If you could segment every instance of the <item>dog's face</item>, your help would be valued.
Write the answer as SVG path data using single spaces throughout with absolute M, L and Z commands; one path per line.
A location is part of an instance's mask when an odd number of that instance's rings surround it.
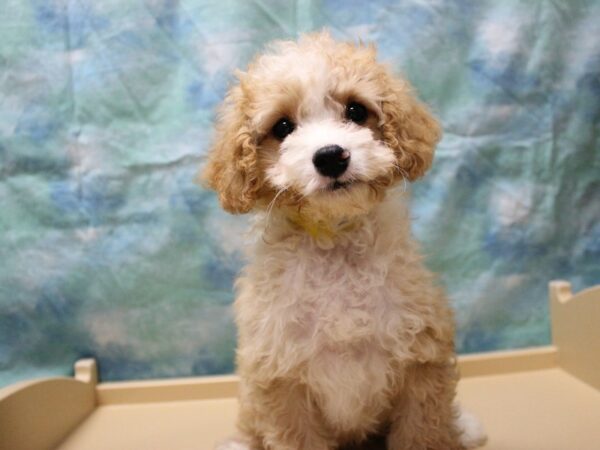
M 209 186 L 217 191 L 223 207 L 230 212 L 241 213 L 271 204 L 316 205 L 326 209 L 344 211 L 350 206 L 366 209 L 383 195 L 384 190 L 402 179 L 411 181 L 423 175 L 431 163 L 435 146 L 440 136 L 439 127 L 423 105 L 414 98 L 407 82 L 392 76 L 386 67 L 377 63 L 374 48 L 334 42 L 325 32 L 304 37 L 298 42 L 281 42 L 273 45 L 271 51 L 260 56 L 251 64 L 247 72 L 239 74 L 239 83 L 229 91 L 218 120 L 216 141 L 210 153 L 204 176 Z

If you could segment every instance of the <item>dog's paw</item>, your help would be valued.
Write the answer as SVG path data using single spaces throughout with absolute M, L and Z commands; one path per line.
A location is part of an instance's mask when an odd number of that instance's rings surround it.
M 250 446 L 240 439 L 238 438 L 231 438 L 217 444 L 214 450 L 250 450 Z
M 460 405 L 455 404 L 455 408 L 457 409 L 457 413 L 455 425 L 461 434 L 460 437 L 461 444 L 468 450 L 474 449 L 483 446 L 487 441 L 487 435 L 481 421 L 475 416 L 469 412 L 464 410 Z

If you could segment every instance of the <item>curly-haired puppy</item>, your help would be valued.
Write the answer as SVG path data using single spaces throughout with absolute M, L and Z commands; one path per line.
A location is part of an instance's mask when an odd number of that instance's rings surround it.
M 240 379 L 239 437 L 221 447 L 279 450 L 326 450 L 365 442 L 372 435 L 384 436 L 388 450 L 455 450 L 475 447 L 486 439 L 475 420 L 461 412 L 454 403 L 457 374 L 453 342 L 454 332 L 453 316 L 444 295 L 423 263 L 411 233 L 403 185 L 422 176 L 428 169 L 442 131 L 426 107 L 413 96 L 410 85 L 377 62 L 374 47 L 335 42 L 326 32 L 303 37 L 299 42 L 278 42 L 254 60 L 228 93 L 218 120 L 216 138 L 203 175 L 207 184 L 218 193 L 223 208 L 233 213 L 256 212 L 259 238 L 251 252 L 250 261 L 237 281 L 236 318 L 239 334 L 237 362 Z

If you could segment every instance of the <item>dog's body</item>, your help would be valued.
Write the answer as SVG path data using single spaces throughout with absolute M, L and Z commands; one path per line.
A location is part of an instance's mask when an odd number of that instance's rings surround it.
M 426 383 L 434 383 L 430 409 L 417 413 L 414 406 L 406 421 L 423 414 L 419 420 L 434 421 L 445 415 L 449 421 L 456 376 L 452 360 L 452 317 L 440 290 L 435 287 L 430 273 L 423 267 L 418 251 L 410 238 L 408 217 L 397 197 L 390 196 L 387 200 L 336 236 L 336 247 L 320 246 L 317 240 L 285 218 L 272 218 L 266 229 L 276 228 L 259 241 L 252 261 L 238 282 L 239 294 L 236 303 L 237 323 L 239 330 L 238 366 L 243 385 L 241 427 L 250 435 L 258 435 L 266 441 L 268 448 L 283 449 L 281 442 L 284 437 L 299 444 L 288 448 L 324 449 L 336 442 L 363 439 L 367 434 L 382 430 L 388 419 L 405 406 L 404 397 L 418 393 L 419 387 L 414 384 L 421 370 L 435 372 L 435 378 L 426 377 Z M 427 422 L 408 426 L 415 432 L 427 432 Z M 444 438 L 444 449 L 453 449 L 449 436 Z M 416 379 L 406 384 L 407 377 Z
M 446 299 L 422 261 L 411 235 L 405 194 L 394 186 L 399 180 L 416 180 L 429 166 L 439 134 L 437 124 L 408 91 L 405 83 L 393 79 L 388 71 L 375 63 L 373 49 L 336 43 L 322 33 L 295 44 L 281 43 L 273 54 L 261 57 L 231 92 L 220 121 L 217 142 L 206 171 L 209 185 L 218 191 L 224 207 L 234 212 L 258 211 L 258 239 L 247 265 L 237 283 L 236 318 L 239 334 L 237 367 L 241 378 L 239 426 L 242 440 L 227 447 L 278 450 L 330 450 L 344 444 L 363 441 L 371 434 L 385 434 L 388 450 L 460 450 L 481 443 L 484 435 L 463 430 L 454 401 L 457 376 L 453 346 L 454 324 Z M 305 66 L 296 71 L 283 67 L 294 62 Z M 345 118 L 339 119 L 340 105 L 346 104 Z M 286 77 L 283 88 L 276 80 Z

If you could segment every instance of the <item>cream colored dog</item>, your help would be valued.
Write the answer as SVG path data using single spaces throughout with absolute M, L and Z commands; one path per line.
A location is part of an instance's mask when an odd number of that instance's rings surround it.
M 217 192 L 223 207 L 232 213 L 256 212 L 259 238 L 251 252 L 251 261 L 237 281 L 236 320 L 239 332 L 237 363 L 241 382 L 240 391 L 239 438 L 223 443 L 221 449 L 324 450 L 365 442 L 373 435 L 385 436 L 388 450 L 454 450 L 472 448 L 484 442 L 485 435 L 475 419 L 461 412 L 454 403 L 457 374 L 455 359 L 453 316 L 444 295 L 425 265 L 411 234 L 405 194 L 395 186 L 421 177 L 430 166 L 441 129 L 424 105 L 415 99 L 407 82 L 394 76 L 377 61 L 374 47 L 335 42 L 326 32 L 303 37 L 299 42 L 277 42 L 255 60 L 228 94 L 218 120 L 216 140 L 203 175 L 207 184 Z

